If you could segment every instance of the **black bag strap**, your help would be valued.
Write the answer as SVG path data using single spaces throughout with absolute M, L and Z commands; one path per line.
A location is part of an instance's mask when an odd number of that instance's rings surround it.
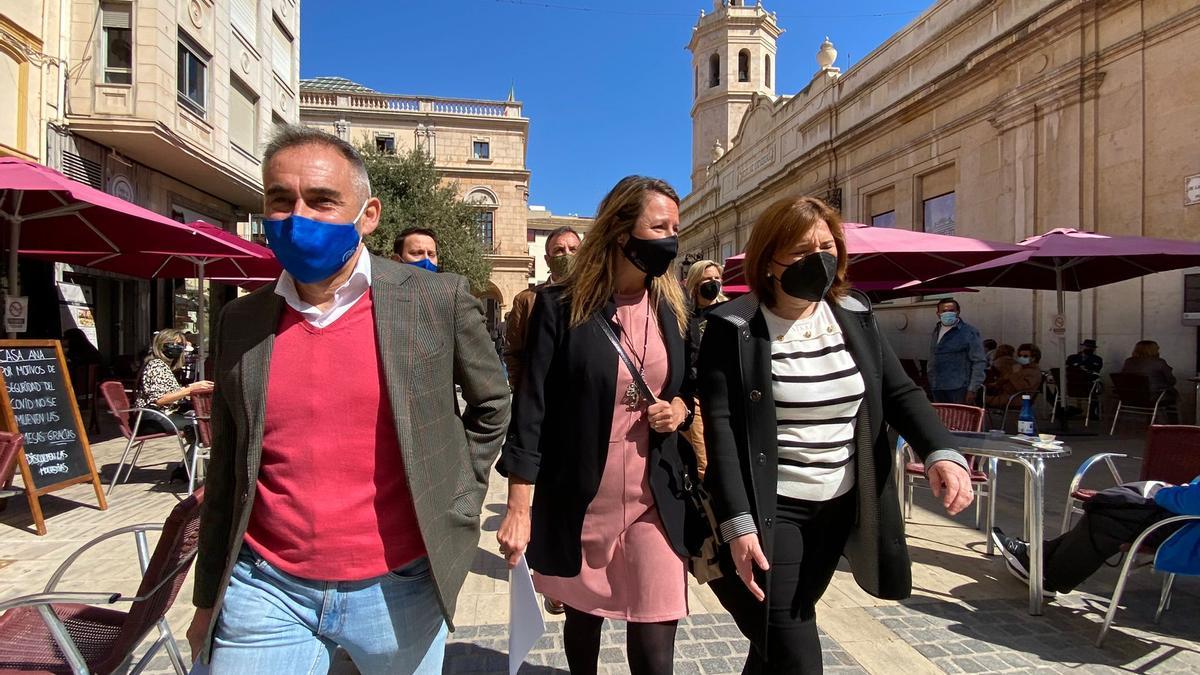
M 631 359 L 624 349 L 608 321 L 599 313 L 595 313 L 592 318 L 599 326 L 615 349 L 621 360 L 632 377 L 634 384 L 643 398 L 648 402 L 656 401 L 657 397 L 653 394 L 635 366 Z

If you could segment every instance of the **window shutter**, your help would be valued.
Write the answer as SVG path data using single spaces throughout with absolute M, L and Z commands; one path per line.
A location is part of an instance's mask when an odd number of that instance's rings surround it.
M 271 57 L 273 68 L 285 83 L 290 83 L 292 74 L 292 39 L 276 21 L 273 28 L 272 53 Z
M 232 25 L 246 38 L 254 45 L 257 40 L 257 0 L 233 0 L 231 8 Z
M 230 133 L 230 140 L 243 150 L 251 154 L 256 152 L 255 142 L 256 134 L 256 105 L 253 98 L 238 82 L 234 81 L 231 87 Z
M 127 5 L 123 6 L 104 6 L 102 9 L 102 28 L 127 29 L 131 28 L 131 7 Z

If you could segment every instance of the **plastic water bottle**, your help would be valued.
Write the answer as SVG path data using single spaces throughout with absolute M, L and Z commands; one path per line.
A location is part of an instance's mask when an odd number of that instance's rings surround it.
M 1030 395 L 1026 394 L 1022 396 L 1022 405 L 1017 424 L 1017 430 L 1019 435 L 1030 437 L 1035 437 L 1037 433 L 1032 400 Z

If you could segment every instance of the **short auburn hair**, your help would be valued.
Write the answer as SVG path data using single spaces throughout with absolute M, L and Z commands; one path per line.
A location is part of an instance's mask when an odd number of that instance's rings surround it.
M 745 250 L 744 267 L 747 284 L 760 301 L 770 306 L 775 304 L 775 287 L 770 275 L 770 264 L 781 253 L 786 253 L 810 236 L 815 224 L 822 220 L 828 225 L 836 245 L 837 257 L 836 277 L 827 297 L 833 299 L 846 295 L 850 286 L 847 277 L 848 258 L 841 218 L 838 211 L 816 197 L 784 198 L 770 205 L 755 221 Z

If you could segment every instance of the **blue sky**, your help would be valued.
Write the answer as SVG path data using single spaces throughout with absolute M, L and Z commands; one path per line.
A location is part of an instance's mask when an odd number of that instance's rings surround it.
M 689 113 L 691 102 L 690 54 L 685 49 L 700 9 L 712 10 L 712 0 L 653 0 L 635 3 L 594 0 L 356 0 L 350 10 L 348 0 L 304 0 L 301 6 L 301 77 L 340 75 L 385 92 L 503 100 L 512 82 L 531 122 L 527 165 L 531 171 L 530 204 L 544 205 L 556 213 L 590 215 L 609 187 L 623 176 L 634 172 L 666 178 L 683 195 L 690 190 L 691 130 Z M 928 0 L 851 0 L 835 3 L 795 0 L 764 0 L 765 8 L 776 12 L 785 31 L 778 44 L 776 93 L 792 94 L 805 86 L 816 69 L 815 52 L 827 34 L 839 50 L 838 64 L 845 70 L 918 15 L 929 4 Z

